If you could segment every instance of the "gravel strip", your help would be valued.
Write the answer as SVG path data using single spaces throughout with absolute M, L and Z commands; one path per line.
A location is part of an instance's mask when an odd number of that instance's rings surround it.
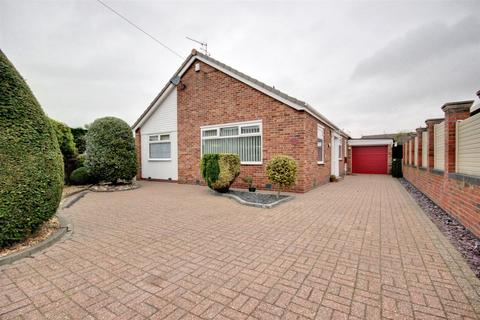
M 285 195 L 280 195 L 278 199 L 276 195 L 277 194 L 269 194 L 254 192 L 249 192 L 233 190 L 230 190 L 229 193 L 234 195 L 240 198 L 245 201 L 253 203 L 262 204 L 271 204 L 280 200 L 289 197 Z
M 460 252 L 467 262 L 477 277 L 480 279 L 480 240 L 471 232 L 467 229 L 454 218 L 447 213 L 409 182 L 403 178 L 400 178 L 399 181 L 412 196 L 418 204 L 427 215 L 437 226 L 440 230 Z

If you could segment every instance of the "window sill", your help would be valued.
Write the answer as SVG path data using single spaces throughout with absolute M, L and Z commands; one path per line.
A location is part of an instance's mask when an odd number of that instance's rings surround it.
M 317 164 L 319 165 L 323 165 L 326 163 L 322 161 L 317 161 Z
M 241 162 L 240 165 L 263 165 L 263 162 Z
M 169 158 L 167 159 L 148 159 L 148 161 L 153 162 L 168 162 L 172 160 L 173 159 Z

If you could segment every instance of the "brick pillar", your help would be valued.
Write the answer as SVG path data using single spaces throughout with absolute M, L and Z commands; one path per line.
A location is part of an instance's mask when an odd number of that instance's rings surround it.
M 434 167 L 434 125 L 439 123 L 443 121 L 445 119 L 441 118 L 438 118 L 434 119 L 429 119 L 425 121 L 426 125 L 427 125 L 428 139 L 428 162 L 427 160 L 428 169 L 433 169 Z
M 473 99 L 468 101 L 464 101 L 454 102 L 447 103 L 442 106 L 442 110 L 445 114 L 445 174 L 454 173 L 456 170 L 455 166 L 456 156 L 456 124 L 458 120 L 464 120 L 470 116 L 470 109 L 473 103 Z
M 422 145 L 423 141 L 422 140 L 422 133 L 426 131 L 428 129 L 424 128 L 421 127 L 416 129 L 417 139 L 418 143 L 417 162 L 417 168 L 422 167 L 422 152 L 423 154 Z
M 137 180 L 138 180 L 142 179 L 141 156 L 141 130 L 139 127 L 135 132 L 135 148 L 137 159 Z

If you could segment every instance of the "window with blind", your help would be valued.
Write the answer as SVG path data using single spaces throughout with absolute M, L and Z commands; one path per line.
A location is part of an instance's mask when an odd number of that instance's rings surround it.
M 317 125 L 317 163 L 322 164 L 324 163 L 324 127 Z
M 158 134 L 154 135 L 149 135 L 149 160 L 154 160 L 167 161 L 171 160 L 171 145 L 170 134 Z
M 201 138 L 202 142 L 201 146 L 202 152 L 201 150 L 202 155 L 212 153 L 231 153 L 238 154 L 242 164 L 262 164 L 262 129 L 260 120 L 255 122 L 251 122 L 211 126 L 206 127 L 201 129 Z

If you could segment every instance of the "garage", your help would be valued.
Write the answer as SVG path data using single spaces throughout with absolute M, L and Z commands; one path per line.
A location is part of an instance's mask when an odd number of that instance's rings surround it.
M 355 139 L 348 141 L 351 148 L 352 168 L 352 173 L 363 174 L 387 174 L 390 172 L 391 152 L 391 148 L 394 141 L 390 139 Z

